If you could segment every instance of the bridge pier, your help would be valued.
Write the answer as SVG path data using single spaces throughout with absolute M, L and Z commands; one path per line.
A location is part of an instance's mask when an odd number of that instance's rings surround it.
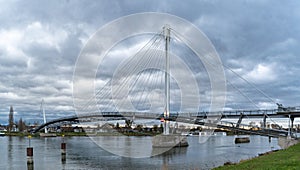
M 240 113 L 240 115 L 236 125 L 236 128 L 239 128 L 240 125 L 244 116 L 243 113 Z
M 264 114 L 263 119 L 263 128 L 266 128 L 266 120 L 267 116 L 268 115 Z
M 291 135 L 293 132 L 294 121 L 294 117 L 292 116 L 290 116 L 291 125 L 290 130 Z
M 168 120 L 164 120 L 163 134 L 165 135 L 169 135 L 170 126 L 170 122 Z

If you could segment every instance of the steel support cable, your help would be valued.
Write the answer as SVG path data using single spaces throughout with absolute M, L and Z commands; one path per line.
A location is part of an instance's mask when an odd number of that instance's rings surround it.
M 157 70 L 152 68 L 150 71 L 150 73 L 148 73 L 147 81 L 151 83 L 151 82 L 153 83 L 149 86 L 151 90 L 152 89 L 156 89 L 157 88 L 157 84 L 156 86 L 158 78 L 157 76 L 153 76 L 154 74 L 155 73 L 157 73 Z M 163 57 L 163 55 L 162 55 L 158 57 L 158 59 L 155 58 L 156 63 L 154 65 L 156 69 L 156 66 L 157 66 L 158 69 L 160 67 L 156 65 L 159 65 L 160 63 L 162 62 L 160 62 Z M 149 98 L 150 92 L 148 92 L 147 94 L 146 92 L 145 101 L 145 103 L 148 98 Z M 156 81 L 151 81 L 149 80 L 153 77 L 155 78 L 154 80 Z M 149 76 L 151 76 L 152 74 L 152 77 Z M 161 52 L 160 54 L 162 54 Z
M 141 57 L 137 58 L 139 59 L 137 63 L 136 62 L 134 66 L 128 65 L 128 63 L 131 64 L 130 62 L 124 64 L 127 66 L 132 68 L 134 69 L 129 69 L 132 71 L 128 73 L 127 73 L 121 74 L 120 78 L 122 77 L 127 77 L 121 82 L 124 83 L 129 83 L 130 79 L 130 77 L 128 75 L 134 75 L 138 70 L 136 69 L 141 68 L 142 68 L 149 63 L 150 58 L 147 58 L 146 62 L 142 60 L 145 58 Z M 153 45 L 155 45 L 157 38 L 151 45 L 149 48 L 148 47 L 144 53 L 141 53 L 145 56 L 147 55 L 150 49 L 154 48 Z M 121 87 L 116 89 L 116 95 L 120 91 L 122 90 L 123 86 L 118 86 Z M 119 101 L 119 106 L 123 107 L 125 102 L 124 100 L 120 102 Z M 139 53 L 136 53 L 134 57 L 132 58 L 138 57 Z M 128 68 L 123 66 L 123 67 L 120 68 Z M 124 75 L 125 74 L 126 74 L 126 76 Z
M 138 76 L 132 86 L 133 88 L 136 87 L 142 87 L 142 91 L 141 95 L 139 95 L 138 103 L 137 105 L 139 108 L 140 102 L 144 99 L 142 99 L 146 90 L 145 90 L 149 84 L 145 85 L 145 83 L 150 82 L 148 81 L 140 81 L 144 84 L 141 84 L 138 83 L 142 76 L 143 79 L 143 76 L 147 75 L 147 80 L 149 80 L 149 78 L 153 72 L 152 70 L 154 69 L 152 69 L 151 68 L 150 73 L 146 71 L 144 72 L 140 72 L 138 75 Z M 146 56 L 149 60 L 149 62 L 147 63 L 145 67 L 148 68 L 149 63 L 152 63 L 152 59 L 153 60 L 157 62 L 156 58 L 154 57 L 156 57 L 159 50 L 155 50 L 153 55 L 147 56 Z M 155 63 L 156 64 L 152 64 L 152 66 L 156 67 L 157 64 Z M 152 85 L 149 86 L 152 87 Z M 158 47 L 159 49 L 159 44 Z M 140 88 L 139 90 L 141 90 Z M 146 101 L 146 98 L 145 99 Z
M 257 88 L 254 84 L 250 82 L 237 73 L 229 67 L 225 65 L 222 63 L 223 66 L 232 72 L 241 79 L 248 83 L 250 85 L 256 90 L 262 94 L 271 101 L 276 104 L 276 102 L 269 96 L 261 90 Z M 179 33 L 174 30 L 175 33 L 179 35 L 179 38 L 182 37 Z M 209 63 L 213 66 L 217 66 L 213 64 L 211 63 Z M 187 39 L 186 41 L 188 41 Z
M 149 92 L 149 89 L 151 89 L 155 87 L 155 81 L 152 81 L 151 79 L 153 76 L 153 74 L 156 70 L 152 68 L 150 70 L 145 73 L 146 74 L 145 81 L 142 81 L 143 84 L 140 86 L 144 87 L 142 91 L 142 92 L 141 99 L 142 100 L 138 101 L 138 105 L 140 105 L 142 101 L 143 101 L 142 105 L 143 103 L 145 106 L 146 101 L 148 98 L 149 94 L 150 93 L 146 91 L 148 86 L 148 90 Z M 158 59 L 157 58 L 157 53 L 160 54 L 159 51 L 160 50 L 156 50 L 154 54 L 153 53 L 153 57 L 151 57 L 151 60 L 155 61 L 152 65 L 152 67 L 156 68 L 160 61 L 161 60 L 157 60 L 159 59 L 161 59 L 161 57 L 158 57 Z M 143 98 L 144 96 L 144 99 L 142 99 Z
M 243 96 L 256 107 L 259 108 L 256 104 L 257 103 L 252 102 L 254 101 L 252 100 L 245 94 L 233 84 L 228 80 L 227 79 L 227 84 L 231 85 L 231 86 L 235 89 Z M 251 119 L 247 116 L 249 115 L 244 115 L 249 119 Z
M 243 80 L 251 86 L 256 90 L 262 94 L 271 101 L 276 104 L 276 102 L 274 100 L 261 90 L 257 88 L 254 84 L 250 82 L 237 73 L 229 67 L 225 65 L 222 63 L 223 66 L 232 72 L 241 79 Z M 272 122 L 276 124 L 276 122 L 269 117 L 265 112 L 264 115 L 268 117 Z M 174 30 L 172 31 L 176 32 L 177 35 L 178 33 L 178 38 L 180 38 L 181 40 L 181 41 L 185 42 L 184 41 L 179 37 L 182 37 L 181 35 Z M 211 65 L 211 66 L 215 66 L 217 65 L 213 64 L 212 63 L 208 61 L 207 63 Z M 257 107 L 256 103 L 255 106 Z
M 139 52 L 135 54 L 135 56 L 131 58 L 131 60 L 130 60 L 126 63 L 125 64 L 126 66 L 131 67 L 133 66 L 129 65 L 132 63 L 130 61 L 134 60 L 135 58 L 136 60 L 136 56 L 140 54 L 138 53 L 143 51 L 141 49 Z M 115 89 L 116 93 L 120 92 L 122 90 L 122 86 L 120 85 L 121 86 L 117 86 L 119 87 Z M 141 60 L 142 59 L 139 59 L 137 64 L 140 64 Z M 150 41 L 146 44 L 151 44 L 149 43 L 153 44 L 154 43 Z M 111 100 L 110 100 L 112 104 L 113 106 L 114 104 L 115 103 Z M 120 78 L 121 77 L 125 77 L 126 76 L 121 74 Z M 146 48 L 146 47 L 145 45 L 142 49 Z M 116 107 L 111 106 L 114 108 Z M 131 72 L 130 74 L 132 74 Z M 153 38 L 152 39 L 153 41 Z M 155 43 L 155 40 L 154 41 Z
M 94 97 L 92 97 L 82 106 L 80 107 L 81 111 L 92 112 L 94 112 L 98 110 L 98 107 L 95 106 L 94 101 Z M 106 92 L 105 90 L 109 84 L 110 82 L 108 81 L 101 90 L 100 92 Z M 99 95 L 99 91 L 98 94 L 95 95 L 95 98 L 96 100 Z
M 91 97 L 87 100 L 89 101 L 84 104 L 86 105 L 81 106 L 81 110 L 84 110 L 90 107 L 90 105 L 94 106 L 94 96 Z M 158 34 L 154 34 L 150 40 L 140 49 L 139 50 L 137 53 L 141 51 L 151 42 L 152 42 L 152 41 L 157 35 Z M 96 91 L 96 95 L 101 92 L 102 91 L 98 91 L 97 93 Z
M 105 87 L 105 91 L 108 92 L 104 94 L 106 95 L 101 96 L 97 95 L 96 97 L 97 101 L 97 104 L 100 105 L 99 108 L 101 112 L 108 112 L 109 110 L 109 108 L 113 108 L 112 105 L 113 107 L 113 103 L 111 99 L 111 81 L 110 81 L 107 87 L 106 89 Z M 115 110 L 110 110 L 113 111 L 117 111 Z M 106 108 L 103 108 L 104 107 Z
M 119 69 L 123 71 L 122 73 L 124 74 L 120 74 L 120 77 L 124 77 L 128 75 L 132 75 L 137 71 L 135 70 L 139 67 L 137 66 L 141 67 L 141 64 L 145 65 L 145 62 L 143 57 L 139 57 L 139 55 L 144 56 L 146 56 L 149 51 L 149 50 L 153 47 L 151 46 L 156 44 L 152 44 L 144 53 L 137 53 L 132 57 L 131 58 L 131 59 L 119 67 L 122 67 Z M 129 70 L 125 68 L 134 68 L 135 69 L 129 69 L 132 71 L 130 72 L 126 72 Z M 135 60 L 137 61 L 134 61 Z
M 94 109 L 94 111 L 97 111 L 98 109 L 99 108 L 94 105 L 94 97 L 90 97 L 86 103 L 82 106 L 79 108 L 77 108 L 81 110 L 82 112 L 83 110 L 86 111 L 89 109 Z M 111 82 L 109 81 L 107 82 L 106 82 L 104 86 L 95 94 L 95 98 L 96 100 L 97 96 L 99 96 L 100 93 L 104 91 L 105 92 L 107 91 L 105 90 L 109 84 Z M 94 108 L 95 106 L 97 108 Z M 92 111 L 87 111 L 90 112 Z M 93 108 L 91 108 L 92 106 Z
M 181 102 L 180 103 L 180 108 L 181 110 L 182 102 L 180 97 L 182 96 L 181 94 L 182 90 L 178 84 L 176 79 L 172 78 L 172 74 L 176 74 L 176 68 L 176 64 L 175 60 L 171 60 L 170 58 L 170 74 L 169 72 L 170 76 L 170 89 L 174 89 L 172 90 L 174 91 L 170 90 L 170 100 L 174 102 L 177 101 Z M 171 114 L 171 110 L 175 110 L 173 105 L 170 104 L 170 112 Z M 180 93 L 176 93 L 176 90 L 179 90 L 180 92 Z M 171 66 L 175 66 L 175 67 L 173 67 Z M 173 107 L 173 108 L 171 107 L 172 105 Z M 184 75 L 187 76 L 189 75 Z
M 182 41 L 184 42 L 180 37 L 180 35 L 176 36 Z M 210 62 L 207 63 L 213 66 L 216 66 Z M 248 97 L 247 96 L 247 98 L 248 98 Z M 252 103 L 253 103 L 253 102 L 252 101 Z M 267 116 L 268 116 L 268 115 L 267 114 Z M 272 119 L 272 121 L 273 121 L 273 120 Z
M 147 94 L 146 89 L 146 87 L 150 87 L 151 89 L 153 87 L 155 83 L 154 81 L 150 81 L 151 76 L 152 76 L 155 71 L 156 70 L 152 68 L 152 69 L 149 70 L 151 71 L 146 72 L 147 76 L 146 81 L 142 81 L 142 83 L 145 83 L 141 85 L 138 86 L 143 87 L 142 94 L 141 96 L 140 94 L 140 97 L 138 101 L 138 104 L 136 105 L 140 105 L 141 101 L 142 101 L 142 97 L 146 96 L 145 97 L 145 100 L 144 105 L 146 102 L 147 98 L 149 94 L 149 91 Z M 155 69 L 156 67 L 160 61 L 160 60 L 157 60 L 157 53 L 159 53 L 159 50 L 156 50 L 154 54 L 152 55 L 154 58 L 155 59 L 152 59 L 152 57 L 151 58 L 152 60 L 157 61 L 153 64 L 152 64 L 154 67 Z M 154 83 L 145 85 L 146 82 L 154 82 Z M 158 57 L 158 59 L 162 58 L 160 57 Z M 143 94 L 146 93 L 146 95 Z M 144 73 L 139 73 L 142 74 Z
M 104 93 L 99 93 L 99 90 L 96 94 L 97 105 L 100 111 L 100 112 L 104 112 L 108 111 L 107 109 L 110 105 L 111 102 L 110 97 L 111 99 L 110 95 L 110 91 L 111 81 L 110 79 L 109 82 L 105 85 L 103 89 Z
M 143 62 L 143 66 L 141 67 L 145 68 L 143 67 L 147 68 L 152 59 L 152 55 L 148 56 L 149 55 L 144 55 L 141 57 L 145 58 L 146 56 L 147 61 L 145 62 Z M 141 71 L 137 76 L 137 77 L 134 82 L 132 86 L 131 84 L 131 87 L 137 86 L 135 85 L 137 84 L 139 79 L 141 78 L 139 77 L 143 76 L 143 74 Z M 142 95 L 144 94 L 140 95 L 140 98 L 142 98 L 143 96 Z M 138 99 L 140 100 L 142 99 L 140 99 Z
M 183 48 L 179 51 L 174 51 L 176 54 L 176 56 L 178 52 L 178 55 L 182 60 L 184 63 L 186 59 L 189 59 L 187 63 L 187 67 L 191 69 L 194 66 L 189 64 L 191 63 L 197 63 L 193 61 L 191 62 L 190 63 L 190 59 L 194 59 L 195 58 L 195 54 L 193 52 L 192 54 L 188 47 L 188 50 L 186 44 L 179 39 L 178 38 L 176 35 L 176 34 L 173 33 L 174 36 L 172 37 L 173 41 L 173 48 Z M 170 94 L 173 96 L 174 101 L 178 100 L 180 101 L 180 99 L 181 95 L 173 92 L 173 93 Z M 171 60 L 171 65 L 176 65 L 176 64 L 175 60 Z M 178 86 L 176 83 L 176 82 L 173 81 L 173 83 L 171 83 L 171 86 L 175 86 L 176 88 L 176 84 Z M 181 116 L 179 114 L 178 116 L 179 120 Z M 191 71 L 195 71 L 193 68 Z M 174 71 L 176 74 L 176 69 Z M 184 56 L 183 58 L 180 56 Z M 199 110 L 199 107 L 198 108 Z
M 131 72 L 125 72 L 122 74 L 120 74 L 119 78 L 123 78 L 125 77 L 127 78 L 128 75 L 132 75 L 136 69 L 137 67 L 135 66 L 141 65 L 142 59 L 144 58 L 136 58 L 138 59 L 134 66 L 132 66 L 132 62 L 139 54 L 139 52 L 135 54 L 131 59 L 132 60 L 130 60 L 124 64 L 125 65 L 121 67 L 124 68 L 135 68 L 131 70 L 133 71 Z M 117 87 L 116 92 L 120 91 L 121 90 L 122 86 L 118 86 L 120 87 L 120 89 L 118 88 Z M 128 79 L 127 79 L 125 79 L 127 83 Z M 148 50 L 144 53 L 146 54 L 146 53 Z
M 150 57 L 145 58 L 149 60 L 148 61 L 145 67 L 148 68 L 148 64 L 151 62 L 152 58 L 153 55 L 155 57 L 157 53 L 158 50 L 157 50 L 159 47 L 159 43 L 158 46 L 154 49 L 156 49 L 154 54 L 152 55 L 150 55 Z M 133 84 L 134 87 L 136 85 L 134 84 L 138 82 L 137 81 L 139 78 L 139 76 Z M 139 74 L 140 74 L 140 73 L 139 72 Z
M 259 106 L 255 103 L 253 103 L 255 102 L 248 97 L 250 96 L 248 96 L 241 91 L 234 85 L 228 80 L 226 81 L 233 87 L 241 94 L 246 98 L 247 98 L 247 100 L 251 102 L 256 108 L 260 110 Z M 264 115 L 268 117 L 273 123 L 277 124 L 273 119 L 264 112 Z M 246 114 L 247 118 L 250 118 L 247 116 Z
M 195 74 L 201 73 L 202 74 L 200 68 L 198 69 L 200 70 L 195 70 L 199 68 L 196 67 L 195 68 L 195 63 L 199 62 L 199 58 L 197 56 L 181 39 L 180 40 L 178 36 L 175 32 L 174 36 L 174 40 L 175 38 L 180 44 L 180 41 L 182 45 L 179 47 L 183 47 L 181 51 L 180 49 L 180 56 L 184 56 L 185 57 L 181 59 L 184 61 L 187 60 L 187 65 L 191 70 L 191 71 L 195 72 Z M 198 60 L 196 60 L 197 58 Z M 197 82 L 198 84 L 198 81 Z M 199 108 L 198 109 L 199 111 Z
M 154 35 L 150 40 L 149 42 L 148 40 L 148 42 L 144 47 L 143 45 L 143 49 L 142 47 L 139 51 L 142 51 L 149 43 L 150 45 L 151 40 L 154 40 L 152 39 L 156 37 L 156 35 Z M 108 95 L 110 94 L 109 92 Z M 96 93 L 96 95 L 97 95 L 97 94 Z
M 256 107 L 258 106 L 248 97 L 248 96 L 243 93 L 241 93 L 243 92 L 239 89 L 228 80 L 227 81 L 226 83 L 228 83 L 235 89 L 243 96 L 249 101 Z M 250 119 L 248 116 L 248 115 L 245 116 L 249 119 Z M 241 107 L 240 110 L 242 110 Z

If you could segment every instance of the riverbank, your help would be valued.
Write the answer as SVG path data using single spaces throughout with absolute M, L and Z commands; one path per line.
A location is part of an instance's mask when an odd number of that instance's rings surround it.
M 299 168 L 300 166 L 300 143 L 297 144 L 292 146 L 286 149 L 277 151 L 269 152 L 261 155 L 261 156 L 248 160 L 243 160 L 238 163 L 232 163 L 228 162 L 223 166 L 215 168 L 214 170 L 225 170 L 229 169 L 234 170 L 241 170 L 268 169 L 295 169 L 295 170 Z

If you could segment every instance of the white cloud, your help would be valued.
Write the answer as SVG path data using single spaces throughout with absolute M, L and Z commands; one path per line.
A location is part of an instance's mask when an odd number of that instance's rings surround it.
M 258 105 L 259 109 L 274 109 L 276 106 L 274 103 L 268 102 L 259 102 Z
M 23 63 L 25 62 L 26 63 L 28 58 L 21 48 L 20 49 L 20 44 L 22 41 L 24 37 L 24 35 L 22 31 L 16 29 L 13 29 L 9 30 L 0 30 L 0 54 L 2 53 L 2 55 L 0 55 L 0 59 L 3 63 Z
M 276 69 L 276 65 L 272 64 L 258 64 L 255 68 L 245 75 L 246 80 L 248 80 L 256 84 L 258 84 L 270 82 L 275 81 L 277 79 L 277 75 L 275 71 L 274 70 Z
M 60 47 L 61 43 L 65 41 L 68 36 L 68 33 L 64 30 L 59 27 L 53 27 L 47 24 L 43 25 L 40 22 L 36 21 L 37 22 L 30 23 L 24 31 L 24 41 L 20 43 L 25 44 L 25 46 L 27 46 L 33 43 L 36 43 L 50 48 L 54 48 L 60 51 Z
M 30 48 L 35 45 L 39 45 L 40 47 L 47 48 L 52 48 L 58 51 L 61 51 L 60 47 L 65 40 L 68 36 L 67 32 L 57 27 L 53 28 L 48 25 L 43 25 L 39 22 L 36 21 L 29 24 L 24 28 L 23 27 L 19 28 L 3 29 L 0 30 L 0 52 L 0 56 L 1 64 L 17 65 L 21 64 L 28 67 L 32 67 L 32 62 L 34 61 L 30 55 L 27 51 Z

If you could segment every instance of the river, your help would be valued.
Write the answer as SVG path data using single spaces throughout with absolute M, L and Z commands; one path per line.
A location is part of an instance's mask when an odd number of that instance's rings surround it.
M 237 162 L 243 159 L 248 159 L 256 156 L 260 153 L 263 153 L 271 150 L 280 149 L 277 138 L 272 138 L 270 144 L 268 137 L 256 136 L 250 136 L 250 143 L 238 144 L 234 143 L 234 136 L 214 136 L 210 138 L 204 143 L 199 143 L 199 136 L 192 136 L 187 138 L 190 146 L 186 148 L 176 148 L 162 154 L 154 156 L 142 158 L 133 158 L 120 156 L 113 154 L 98 146 L 88 137 L 65 137 L 65 141 L 67 145 L 67 155 L 63 161 L 60 150 L 60 145 L 62 141 L 62 137 L 44 138 L 31 138 L 31 145 L 34 149 L 34 162 L 33 167 L 28 168 L 39 170 L 44 169 L 54 170 L 59 169 L 210 169 L 222 165 L 226 162 Z M 26 169 L 27 165 L 26 154 L 26 147 L 28 147 L 29 142 L 27 137 L 7 137 L 0 137 L 0 144 L 1 162 L 0 169 Z M 148 152 L 153 148 L 141 148 L 142 143 L 149 143 L 152 137 L 138 137 L 114 136 L 112 137 L 100 137 L 105 141 L 138 141 L 136 147 L 132 147 L 132 153 L 144 152 Z M 122 148 L 126 148 L 128 143 L 118 143 L 118 147 L 123 153 Z

